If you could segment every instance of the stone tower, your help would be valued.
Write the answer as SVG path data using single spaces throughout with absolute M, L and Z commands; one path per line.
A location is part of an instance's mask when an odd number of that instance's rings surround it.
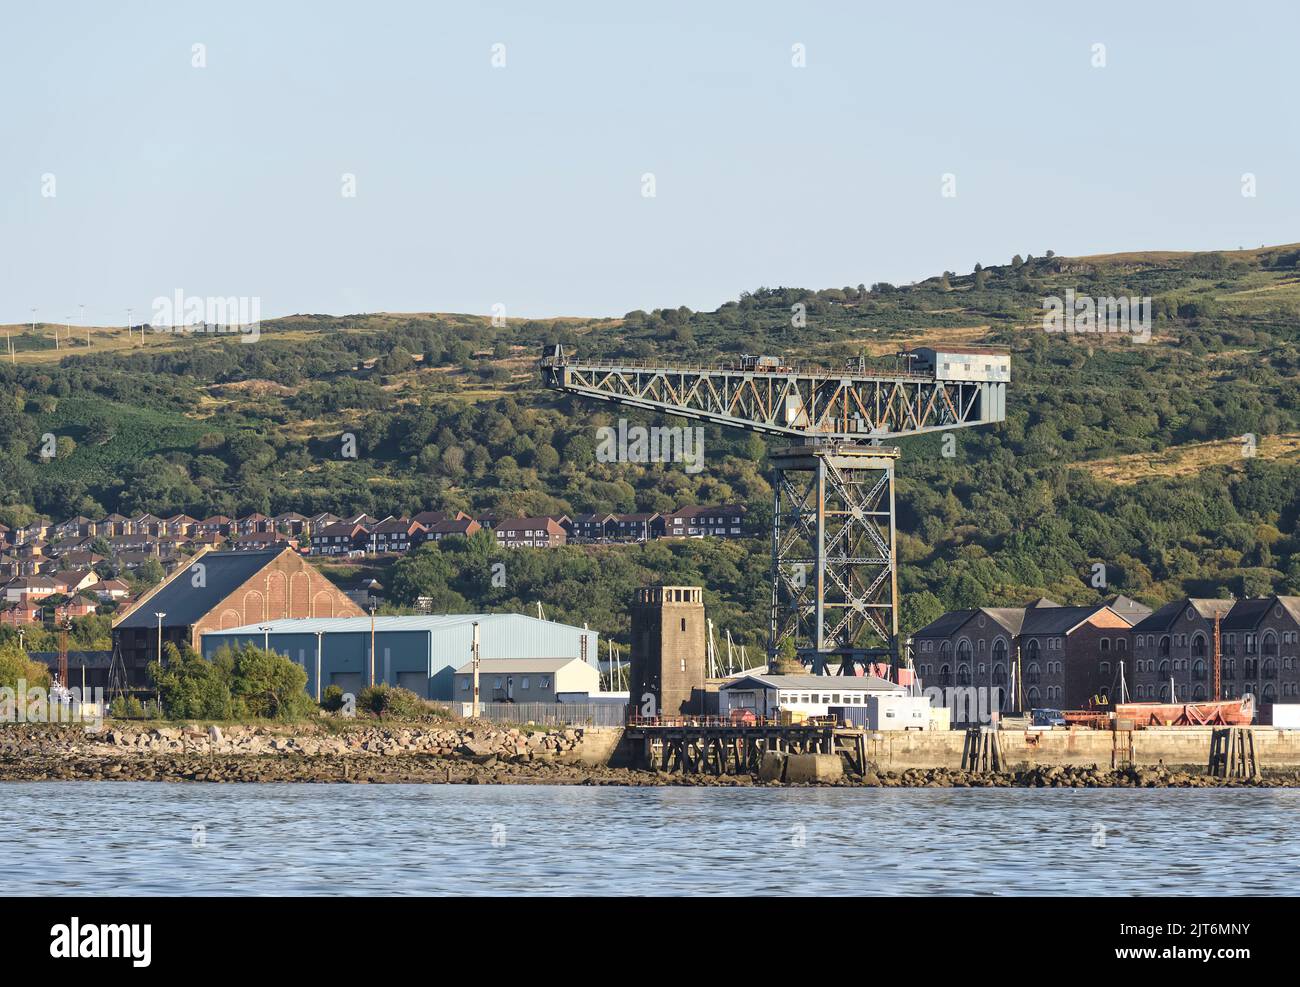
M 663 586 L 637 589 L 631 613 L 631 632 L 632 640 L 629 680 L 631 711 L 632 715 L 646 715 L 647 707 L 654 710 L 652 715 L 675 716 L 701 713 L 706 673 L 706 627 L 701 587 Z M 653 697 L 653 705 L 648 707 L 647 695 Z

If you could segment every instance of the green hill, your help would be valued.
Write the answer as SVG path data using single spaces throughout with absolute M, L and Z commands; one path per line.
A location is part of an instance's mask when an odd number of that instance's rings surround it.
M 1006 424 L 958 434 L 956 458 L 944 459 L 936 437 L 906 441 L 898 475 L 902 584 L 912 625 L 943 607 L 1008 602 L 1045 594 L 1073 603 L 1120 591 L 1153 602 L 1186 592 L 1207 595 L 1300 592 L 1300 545 L 1295 534 L 1300 472 L 1294 453 L 1300 429 L 1300 244 L 1245 251 L 1029 257 L 908 285 L 858 285 L 832 289 L 758 288 L 707 313 L 669 307 L 608 319 L 516 320 L 494 327 L 487 318 L 430 314 L 304 315 L 268 321 L 255 345 L 213 336 L 152 336 L 142 346 L 108 330 L 72 352 L 20 347 L 18 365 L 0 365 L 7 400 L 0 407 L 0 521 L 13 524 L 37 512 L 55 517 L 145 509 L 159 513 L 366 511 L 381 515 L 438 506 L 517 513 L 664 510 L 694 502 L 744 501 L 762 518 L 770 512 L 762 439 L 707 428 L 704 472 L 595 462 L 595 429 L 625 412 L 585 405 L 540 388 L 534 366 L 542 343 L 560 340 L 583 356 L 662 357 L 700 362 L 765 351 L 832 366 L 863 354 L 890 368 L 901 345 L 941 340 L 1009 345 L 1015 355 Z M 766 543 L 759 539 L 734 558 L 687 545 L 673 564 L 682 576 L 708 576 L 752 644 L 761 630 Z M 1045 333 L 1042 300 L 1069 290 L 1092 297 L 1149 296 L 1153 318 L 1149 343 L 1123 335 Z M 612 585 L 574 549 L 554 556 L 521 592 L 581 619 L 582 586 Z M 458 569 L 421 576 L 466 603 L 508 605 Z M 621 571 L 611 599 L 664 561 L 650 557 Z M 38 455 L 45 432 L 73 440 L 52 463 Z M 1095 563 L 1106 566 L 1105 589 L 1090 584 Z M 1232 455 L 1251 434 L 1255 456 Z M 344 434 L 354 436 L 357 458 L 345 456 Z

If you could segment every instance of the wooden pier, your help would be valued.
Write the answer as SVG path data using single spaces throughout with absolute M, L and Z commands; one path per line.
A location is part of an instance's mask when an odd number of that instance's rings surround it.
M 796 754 L 807 753 L 838 754 L 844 758 L 846 770 L 862 774 L 867 766 L 865 729 L 827 724 L 736 723 L 716 718 L 683 719 L 679 721 L 635 721 L 626 725 L 624 737 L 638 768 L 692 774 L 746 774 L 757 770 L 764 753 L 771 751 Z

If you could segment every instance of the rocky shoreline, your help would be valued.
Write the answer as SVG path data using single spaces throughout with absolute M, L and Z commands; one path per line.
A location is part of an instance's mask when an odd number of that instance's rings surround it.
M 641 786 L 800 787 L 787 782 L 761 781 L 757 775 L 715 776 L 672 774 L 583 763 L 583 731 L 577 728 L 527 731 L 481 724 L 440 727 L 360 724 L 347 730 L 270 727 L 141 728 L 116 726 L 94 733 L 71 727 L 13 726 L 0 729 L 0 781 L 143 781 L 255 783 L 278 782 L 370 784 L 395 783 Z M 818 787 L 1035 788 L 1135 788 L 1300 787 L 1300 771 L 1267 773 L 1260 779 L 1221 779 L 1199 773 L 1150 766 L 1113 771 L 1090 765 L 980 773 L 942 768 L 868 772 L 809 783 Z

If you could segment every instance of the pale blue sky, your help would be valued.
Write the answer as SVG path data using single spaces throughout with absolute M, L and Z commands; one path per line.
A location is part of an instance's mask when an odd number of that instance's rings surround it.
M 156 295 L 260 296 L 262 315 L 434 310 L 488 313 L 500 301 L 511 315 L 611 315 L 664 305 L 709 308 L 759 285 L 829 286 L 915 279 L 1026 253 L 1229 248 L 1300 240 L 1300 136 L 1295 111 L 1300 14 L 1295 3 L 1218 4 L 1172 3 L 610 3 L 180 3 L 176 2 L 10 4 L 0 36 L 0 209 L 0 321 L 61 320 L 84 302 L 90 324 L 121 323 L 128 304 L 142 320 Z M 207 68 L 191 68 L 192 44 L 206 45 Z M 940 197 L 943 174 L 956 175 L 957 198 Z M 1256 175 L 1258 196 L 1241 196 L 1242 173 Z M 356 175 L 356 198 L 340 195 L 342 173 Z M 506 68 L 491 67 L 493 44 L 506 45 Z M 1106 68 L 1091 67 L 1095 42 L 1106 44 Z M 791 67 L 793 44 L 806 46 L 806 68 Z M 641 196 L 644 172 L 655 174 L 656 197 Z M 57 196 L 41 197 L 44 174 L 55 176 Z

